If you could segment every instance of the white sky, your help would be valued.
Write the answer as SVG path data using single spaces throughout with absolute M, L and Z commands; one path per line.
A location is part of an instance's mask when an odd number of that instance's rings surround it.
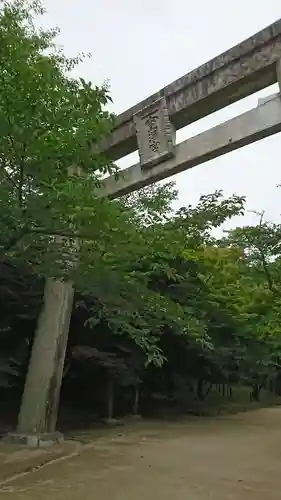
M 114 106 L 113 110 L 119 113 L 155 92 L 172 81 L 233 46 L 281 17 L 281 0 L 263 0 L 252 2 L 245 0 L 230 2 L 219 0 L 191 2 L 182 0 L 44 0 L 48 11 L 45 22 L 49 26 L 58 25 L 61 29 L 59 40 L 68 56 L 82 52 L 91 52 L 92 58 L 79 67 L 78 75 L 99 84 L 109 79 Z M 200 195 L 222 189 L 226 196 L 234 193 L 247 196 L 249 210 L 265 210 L 268 219 L 279 221 L 281 212 L 281 188 L 276 187 L 281 181 L 281 136 L 277 135 L 204 164 L 174 177 L 179 191 L 179 205 L 195 203 Z M 178 142 L 185 139 L 249 109 L 256 106 L 258 97 L 279 91 L 276 85 L 226 108 L 187 127 L 177 134 Z M 128 166 L 138 161 L 135 153 L 120 162 L 120 166 Z M 255 221 L 254 215 L 248 213 L 242 222 L 247 224 Z

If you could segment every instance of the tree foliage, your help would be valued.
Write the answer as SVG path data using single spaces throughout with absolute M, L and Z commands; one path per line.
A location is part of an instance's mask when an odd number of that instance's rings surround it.
M 40 2 L 12 1 L 1 1 L 0 24 L 1 39 L 0 134 L 1 145 L 0 204 L 1 215 L 0 222 L 0 244 L 2 256 L 19 257 L 39 266 L 41 271 L 50 275 L 68 271 L 67 256 L 73 249 L 73 239 L 61 237 L 73 235 L 95 237 L 94 227 L 103 213 L 102 225 L 111 211 L 104 205 L 96 208 L 95 190 L 102 175 L 111 172 L 113 168 L 109 161 L 97 152 L 96 143 L 112 128 L 113 118 L 104 108 L 109 99 L 107 86 L 99 88 L 81 79 L 72 78 L 71 72 L 83 57 L 68 58 L 56 47 L 55 40 L 58 30 L 42 30 L 35 25 L 35 17 L 43 13 Z M 54 263 L 60 263 L 58 271 Z

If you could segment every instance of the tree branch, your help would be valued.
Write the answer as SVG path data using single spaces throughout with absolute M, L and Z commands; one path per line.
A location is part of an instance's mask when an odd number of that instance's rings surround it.
M 261 261 L 262 265 L 267 281 L 269 290 L 273 292 L 274 292 L 275 288 L 273 282 L 273 280 L 268 267 L 264 251 L 262 245 L 257 245 L 257 247 L 261 257 Z M 259 214 L 260 215 L 260 219 L 259 224 L 260 229 L 262 228 L 264 213 L 264 211 Z
M 1 164 L 4 174 L 7 179 L 12 185 L 13 187 L 17 189 L 17 185 L 16 183 L 7 170 L 7 163 L 5 159 L 2 159 Z
M 20 230 L 18 231 L 13 233 L 9 240 L 3 245 L 2 245 L 1 249 L 4 254 L 12 249 L 27 233 L 28 235 L 28 230 L 27 226 L 25 226 Z M 2 255 L 0 263 L 1 262 L 2 262 L 4 257 L 6 256 Z
M 22 206 L 23 202 L 23 194 L 24 176 L 25 160 L 24 155 L 26 148 L 26 144 L 24 144 L 23 147 L 23 153 L 20 158 L 19 163 L 20 172 L 19 173 L 18 192 L 18 197 L 20 206 Z
M 50 229 L 38 227 L 31 227 L 28 232 L 31 234 L 36 234 L 48 236 L 56 236 L 64 238 L 77 239 L 85 239 L 91 241 L 96 241 L 96 237 L 89 233 L 88 235 L 87 233 L 83 234 L 79 233 L 72 230 Z

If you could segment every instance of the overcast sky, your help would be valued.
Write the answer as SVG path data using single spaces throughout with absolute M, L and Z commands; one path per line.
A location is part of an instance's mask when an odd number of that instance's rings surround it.
M 270 0 L 255 2 L 240 0 L 229 2 L 219 0 L 191 2 L 182 0 L 44 0 L 48 11 L 45 22 L 50 26 L 58 25 L 61 29 L 59 41 L 68 55 L 74 55 L 78 52 L 91 52 L 92 58 L 79 67 L 78 75 L 99 84 L 109 79 L 115 112 L 120 113 L 179 77 L 243 40 L 281 17 L 281 0 Z M 179 205 L 195 203 L 201 194 L 213 192 L 217 189 L 222 189 L 226 196 L 235 193 L 247 196 L 247 208 L 257 210 L 265 209 L 267 218 L 277 221 L 281 220 L 281 188 L 276 187 L 281 181 L 281 136 L 277 135 L 204 164 L 174 177 L 179 191 Z M 226 108 L 187 127 L 177 134 L 177 140 L 181 141 L 189 137 L 256 106 L 258 97 L 279 91 L 276 85 Z M 128 166 L 138 161 L 135 154 L 119 162 L 121 166 Z M 249 212 L 242 223 L 252 223 L 256 218 Z

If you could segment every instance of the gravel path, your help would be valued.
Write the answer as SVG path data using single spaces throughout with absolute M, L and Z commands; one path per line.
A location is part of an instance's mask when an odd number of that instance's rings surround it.
M 141 423 L 123 428 L 95 441 L 92 447 L 84 450 L 79 456 L 47 466 L 0 488 L 0 499 L 27 500 L 159 500 L 281 500 L 281 407 L 246 412 L 235 416 L 216 418 L 192 418 L 186 422 L 166 423 Z

